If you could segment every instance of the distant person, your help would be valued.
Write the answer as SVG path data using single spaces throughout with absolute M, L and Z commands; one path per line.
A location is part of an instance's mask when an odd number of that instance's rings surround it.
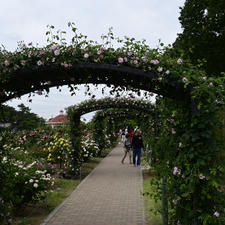
M 128 128 L 128 132 L 130 140 L 130 142 L 132 142 L 133 132 L 132 128 Z
M 122 143 L 124 143 L 125 139 L 125 129 L 123 129 L 121 135 Z
M 139 129 L 136 129 L 136 130 L 133 136 L 131 145 L 133 149 L 133 162 L 134 166 L 140 166 L 141 154 L 141 150 L 143 147 L 143 142 L 141 134 Z M 137 162 L 136 160 L 137 157 Z
M 124 156 L 121 162 L 122 162 L 123 165 L 125 159 L 128 153 L 129 157 L 130 165 L 132 163 L 131 160 L 131 144 L 129 136 L 131 135 L 127 134 L 126 133 L 126 138 L 124 142 Z
M 128 126 L 126 126 L 125 131 L 125 135 L 128 134 Z

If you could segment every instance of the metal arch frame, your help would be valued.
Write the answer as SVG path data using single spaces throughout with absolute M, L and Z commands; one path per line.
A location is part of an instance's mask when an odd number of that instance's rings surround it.
M 153 92 L 158 94 L 177 99 L 181 99 L 188 95 L 188 92 L 184 89 L 182 85 L 175 81 L 171 81 L 169 85 L 165 86 L 157 80 L 158 75 L 150 71 L 144 73 L 141 69 L 125 66 L 121 66 L 110 64 L 89 63 L 83 62 L 79 62 L 74 64 L 69 68 L 64 68 L 58 65 L 34 66 L 30 68 L 24 68 L 14 72 L 11 79 L 5 81 L 0 84 L 0 103 L 2 103 L 9 100 L 41 89 L 42 90 L 57 86 L 76 84 L 86 84 L 90 83 L 97 84 L 106 84 L 118 86 L 129 86 L 135 89 L 140 89 Z

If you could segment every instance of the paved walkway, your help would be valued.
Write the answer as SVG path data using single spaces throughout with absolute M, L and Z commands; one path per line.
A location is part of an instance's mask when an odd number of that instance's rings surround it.
M 128 158 L 125 159 L 125 163 L 121 165 L 121 161 L 123 154 L 123 149 L 119 144 L 97 167 L 60 206 L 55 209 L 48 217 L 42 225 L 130 225 L 145 224 L 144 205 L 144 200 L 141 194 L 142 190 L 142 179 L 140 169 L 132 165 L 128 164 Z

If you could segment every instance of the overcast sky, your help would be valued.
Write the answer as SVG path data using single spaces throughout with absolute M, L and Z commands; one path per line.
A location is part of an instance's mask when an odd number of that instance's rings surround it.
M 46 38 L 45 33 L 47 29 L 45 25 L 53 25 L 58 29 L 69 31 L 67 28 L 67 22 L 75 22 L 77 28 L 90 39 L 99 41 L 102 33 L 106 34 L 109 27 L 113 27 L 114 34 L 121 37 L 126 36 L 134 37 L 139 40 L 146 39 L 148 44 L 153 48 L 157 46 L 159 38 L 166 44 L 171 44 L 175 41 L 177 34 L 181 32 L 181 27 L 178 20 L 179 14 L 179 7 L 184 5 L 184 0 L 112 0 L 41 0 L 0 0 L 0 44 L 4 45 L 7 50 L 14 51 L 19 41 L 38 43 L 40 47 L 46 44 Z M 66 87 L 62 87 L 62 92 L 58 92 L 55 88 L 51 89 L 49 97 L 39 96 L 34 97 L 32 103 L 28 103 L 27 96 L 23 96 L 20 100 L 12 100 L 6 104 L 16 107 L 18 104 L 23 103 L 31 109 L 31 111 L 47 119 L 53 116 L 58 115 L 60 110 L 89 98 L 84 95 L 84 88 L 81 87 L 81 91 L 77 95 L 72 97 Z M 95 91 L 98 98 L 103 97 L 99 91 Z M 84 117 L 89 120 L 92 114 Z

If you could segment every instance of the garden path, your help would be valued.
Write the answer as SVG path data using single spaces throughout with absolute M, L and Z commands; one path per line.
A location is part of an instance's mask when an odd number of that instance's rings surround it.
M 128 163 L 128 158 L 126 158 L 125 163 L 121 165 L 121 161 L 123 154 L 123 149 L 121 145 L 118 145 L 107 157 L 103 159 L 99 165 L 92 172 L 64 202 L 50 214 L 42 225 L 130 225 L 145 224 L 144 204 L 144 200 L 141 194 L 142 190 L 142 177 L 140 169 Z

